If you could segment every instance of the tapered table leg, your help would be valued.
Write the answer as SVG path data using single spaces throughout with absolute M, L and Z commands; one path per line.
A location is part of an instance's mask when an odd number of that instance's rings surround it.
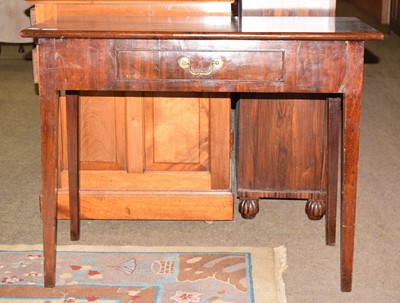
M 76 92 L 68 91 L 66 95 L 66 111 L 68 154 L 69 200 L 70 222 L 70 238 L 74 241 L 79 240 L 80 236 L 80 225 L 79 202 L 79 166 L 78 123 L 79 119 L 78 116 L 79 96 Z
M 58 165 L 58 142 L 59 108 L 59 95 L 55 87 L 54 78 L 55 63 L 54 58 L 54 40 L 49 39 L 45 41 L 40 41 L 40 51 L 39 55 L 40 65 L 40 85 L 39 89 L 40 111 L 41 143 L 41 158 L 42 180 L 41 201 L 42 205 L 43 237 L 44 271 L 44 287 L 55 287 L 56 257 L 57 229 L 57 199 L 58 177 L 57 171 Z
M 326 245 L 334 245 L 336 241 L 336 228 L 337 206 L 337 197 L 338 175 L 339 153 L 339 134 L 341 118 L 341 98 L 328 98 L 327 102 L 328 124 L 328 145 L 327 168 L 327 198 L 326 221 Z
M 40 100 L 41 133 L 42 139 L 41 143 L 42 153 L 42 207 L 43 229 L 44 270 L 44 281 L 45 287 L 55 287 L 56 242 L 57 222 L 56 214 L 57 212 L 57 158 L 58 106 L 58 95 L 50 93 L 48 94 L 42 91 L 42 93 L 47 95 L 41 95 Z
M 355 220 L 356 203 L 358 168 L 359 140 L 360 132 L 361 97 L 364 49 L 364 43 L 355 41 L 348 43 L 347 54 L 347 60 L 346 89 L 343 104 L 343 133 L 342 156 L 342 194 L 341 217 L 341 290 L 346 292 L 351 291 L 352 287 L 353 258 L 354 252 Z
M 57 164 L 58 142 L 58 116 L 59 105 L 58 96 L 55 90 L 50 86 L 43 86 L 40 90 L 40 109 L 41 131 L 41 152 L 42 174 L 42 193 L 41 191 L 43 230 L 44 271 L 44 281 L 45 287 L 55 287 L 56 244 L 57 222 L 56 212 L 57 214 Z

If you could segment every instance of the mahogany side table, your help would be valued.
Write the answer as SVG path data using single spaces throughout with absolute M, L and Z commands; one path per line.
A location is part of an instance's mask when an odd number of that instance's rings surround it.
M 341 96 L 343 109 L 342 175 L 341 260 L 341 291 L 351 291 L 352 281 L 359 136 L 364 45 L 364 40 L 381 40 L 383 35 L 355 18 L 312 17 L 244 17 L 240 18 L 222 17 L 143 17 L 132 18 L 61 17 L 22 30 L 22 36 L 38 39 L 39 53 L 39 79 L 42 161 L 42 214 L 43 218 L 45 287 L 55 286 L 57 205 L 57 162 L 59 91 L 67 91 L 68 135 L 70 174 L 71 230 L 72 238 L 79 239 L 79 210 L 77 206 L 79 201 L 77 139 L 76 131 L 78 96 L 78 91 L 147 91 L 180 92 L 247 93 L 280 93 L 331 94 Z

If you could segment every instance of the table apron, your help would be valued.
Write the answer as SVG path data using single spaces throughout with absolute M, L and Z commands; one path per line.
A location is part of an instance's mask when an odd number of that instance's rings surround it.
M 54 57 L 42 59 L 39 63 L 41 73 L 47 73 L 50 67 L 55 78 L 55 86 L 57 90 L 135 91 L 234 92 L 278 92 L 331 93 L 342 92 L 347 73 L 346 66 L 349 41 L 295 41 L 191 40 L 136 40 L 94 39 L 64 39 L 44 38 L 39 40 L 39 50 L 52 49 Z

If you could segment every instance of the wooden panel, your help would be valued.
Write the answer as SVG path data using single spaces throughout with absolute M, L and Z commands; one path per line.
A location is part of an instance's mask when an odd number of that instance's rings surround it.
M 197 100 L 193 98 L 182 100 L 178 98 L 171 99 L 163 97 L 156 97 L 151 101 L 152 109 L 152 117 L 152 121 L 153 130 L 151 136 L 151 140 L 153 144 L 153 159 L 154 163 L 200 163 L 200 152 L 204 148 L 200 148 L 199 144 L 208 138 L 208 126 L 204 131 L 200 122 L 204 120 L 200 115 L 204 116 L 204 111 L 201 109 L 205 107 L 208 113 L 208 102 L 202 104 L 201 100 Z M 208 122 L 207 114 L 206 116 L 206 122 Z M 208 123 L 204 123 L 206 127 Z M 208 146 L 206 145 L 206 151 Z
M 391 0 L 382 0 L 382 6 L 381 17 L 380 22 L 383 24 L 389 24 L 390 22 L 391 4 Z
M 335 16 L 336 0 L 301 0 L 303 1 L 295 0 L 270 0 L 266 1 L 254 0 L 242 0 L 242 12 L 243 16 Z
M 135 50 L 125 50 L 115 49 L 117 69 L 116 67 L 116 78 L 119 80 L 130 80 L 149 79 L 153 79 L 158 77 L 159 73 L 159 67 L 158 56 L 159 52 L 151 49 Z
M 80 169 L 99 169 L 124 170 L 126 165 L 125 154 L 125 98 L 110 95 L 106 96 L 92 95 L 87 94 L 80 97 L 80 125 L 79 129 L 80 139 L 79 143 L 80 147 Z M 60 158 L 62 159 L 61 168 L 68 169 L 67 151 L 65 119 L 61 119 L 61 140 Z M 65 116 L 65 98 L 61 98 L 61 117 Z
M 215 1 L 171 1 L 167 4 L 166 1 L 145 1 L 141 0 L 117 1 L 58 1 L 54 0 L 47 1 L 33 0 L 28 2 L 35 3 L 36 15 L 36 22 L 39 23 L 51 19 L 55 19 L 59 16 L 80 16 L 84 17 L 93 16 L 177 16 L 217 16 L 224 15 L 229 16 L 231 13 L 231 0 Z
M 145 162 L 144 150 L 144 102 L 142 93 L 134 93 L 130 92 L 127 93 L 126 102 L 127 105 L 126 110 L 126 132 L 128 140 L 127 141 L 127 172 L 132 173 L 140 173 L 144 172 L 144 160 Z
M 130 192 L 123 194 L 116 192 L 106 192 L 102 191 L 98 192 L 82 191 L 80 194 L 80 214 L 82 219 L 147 220 L 233 220 L 233 198 L 231 192 L 214 192 L 210 193 L 196 192 L 161 192 L 157 193 L 135 192 Z M 69 215 L 68 194 L 64 190 L 58 193 L 58 219 L 68 219 Z
M 152 96 L 145 98 L 145 120 L 146 152 L 146 166 L 145 170 L 209 170 L 209 98 L 196 98 L 174 94 L 152 94 Z
M 284 99 L 277 95 L 259 95 L 256 100 L 248 99 L 240 100 L 239 141 L 238 180 L 238 195 L 242 197 L 261 198 L 259 197 L 299 199 L 323 197 L 326 185 L 325 159 L 326 155 L 326 120 L 325 99 L 318 100 L 292 95 Z M 247 16 L 335 16 L 336 0 L 272 0 L 268 1 L 242 0 L 242 15 Z M 318 70 L 325 65 L 322 61 L 330 56 L 326 53 L 317 56 L 318 50 L 315 48 L 307 54 L 303 53 L 297 58 L 302 58 L 297 63 L 295 68 L 303 73 L 296 76 L 295 83 L 301 86 L 302 79 L 323 79 L 318 76 L 312 77 L 309 69 L 303 67 L 318 66 Z
M 166 2 L 168 1 L 162 0 L 26 0 L 27 2 L 39 4 L 42 3 L 42 4 L 51 3 L 59 3 L 80 4 L 84 3 L 89 4 L 96 4 L 96 5 L 104 3 L 122 4 L 139 2 L 140 3 L 147 3 L 151 4 L 155 2 Z M 212 2 L 219 3 L 224 2 L 228 3 L 233 1 L 230 0 L 174 0 L 168 2 L 184 3 L 205 3 Z
M 81 133 L 80 152 L 92 161 L 81 161 L 80 183 L 81 189 L 104 188 L 126 190 L 193 190 L 230 189 L 229 161 L 230 157 L 230 99 L 223 96 L 211 98 L 207 95 L 197 94 L 195 98 L 187 94 L 147 94 L 145 98 L 139 93 L 131 93 L 126 97 L 114 97 L 114 101 L 109 104 L 115 112 L 107 109 L 107 114 L 97 110 L 97 104 L 107 104 L 112 98 L 107 96 L 103 102 L 92 104 L 91 97 L 85 96 L 89 100 L 84 106 L 88 108 L 80 114 L 85 120 L 81 128 L 86 129 L 85 124 L 92 124 L 85 133 L 90 137 L 84 140 L 85 132 Z M 61 161 L 60 188 L 67 188 L 68 174 L 67 169 L 65 120 L 61 128 Z M 101 137 L 110 127 L 113 131 L 105 138 Z M 111 162 L 118 159 L 119 154 L 123 161 Z M 63 108 L 65 112 L 65 101 L 63 97 Z M 125 164 L 125 153 L 129 163 Z M 98 159 L 109 160 L 109 162 L 102 162 Z M 210 141 L 214 146 L 210 147 Z
M 57 9 L 56 5 L 50 4 L 36 4 L 35 7 L 35 22 L 39 23 L 43 22 L 47 20 L 52 20 L 50 19 L 56 20 L 57 18 Z
M 326 146 L 326 128 L 325 123 L 326 117 L 324 100 L 310 100 L 298 98 L 276 99 L 268 99 L 268 96 L 263 96 L 267 99 L 240 99 L 239 136 L 239 152 L 238 185 L 239 190 L 250 189 L 270 191 L 325 190 L 324 157 Z
M 322 200 L 326 199 L 327 195 L 326 193 L 319 190 L 300 190 L 302 191 L 296 190 L 261 190 L 263 189 L 257 190 L 258 189 L 253 190 L 238 188 L 237 193 L 238 197 L 242 199 L 258 199 L 262 198 L 275 199 L 288 199 L 299 200 L 318 199 L 322 199 Z
M 198 76 L 216 79 L 238 80 L 239 76 L 241 80 L 254 80 L 283 81 L 284 69 L 284 51 L 278 49 L 266 50 L 259 49 L 243 52 L 226 52 L 217 48 L 209 52 L 199 50 L 195 52 L 189 50 L 183 51 L 175 51 L 171 52 L 165 51 L 161 52 L 148 50 L 116 50 L 117 72 L 117 79 L 122 80 L 155 79 L 190 79 Z M 178 63 L 184 59 L 187 63 L 183 66 Z M 213 64 L 217 60 L 221 60 Z
M 123 97 L 102 96 L 98 95 L 96 96 L 82 96 L 80 102 L 80 153 L 81 169 L 125 169 L 125 127 L 124 123 L 125 113 L 125 101 Z
M 168 4 L 167 1 L 158 2 L 154 1 L 147 4 L 142 1 L 131 1 L 131 3 L 113 3 L 116 2 L 111 0 L 112 4 L 108 3 L 96 4 L 95 6 L 92 4 L 77 4 L 73 5 L 69 4 L 57 4 L 58 14 L 64 16 L 80 16 L 84 17 L 96 15 L 97 16 L 180 16 L 202 16 L 207 15 L 207 16 L 230 15 L 231 9 L 229 1 L 221 2 L 213 1 L 201 2 L 197 3 L 192 1 L 181 2 L 171 1 Z
M 123 192 L 127 190 L 162 190 L 166 191 L 171 190 L 200 190 L 205 191 L 211 189 L 211 174 L 208 172 L 194 172 L 190 173 L 183 171 L 170 171 L 139 173 L 128 173 L 120 171 L 100 170 L 80 170 L 80 187 L 82 190 L 87 189 L 109 189 L 120 190 Z M 64 190 L 68 187 L 68 172 L 64 170 L 61 174 L 61 185 Z
M 127 162 L 128 172 L 141 172 L 155 170 L 178 170 L 209 171 L 212 175 L 212 189 L 224 188 L 230 188 L 229 181 L 229 170 L 230 148 L 229 136 L 230 130 L 230 100 L 228 95 L 221 95 L 217 98 L 203 94 L 181 94 L 173 93 L 153 94 L 147 93 L 145 98 L 142 93 L 129 93 L 127 99 Z M 154 118 L 157 111 L 159 118 Z M 189 130 L 188 124 L 193 125 Z
M 389 22 L 390 8 L 390 0 L 348 0 L 348 1 L 356 6 L 380 22 L 384 24 L 388 24 Z
M 391 15 L 390 26 L 391 30 L 395 31 L 399 36 L 400 34 L 400 1 L 398 0 L 392 0 L 391 7 Z
M 231 189 L 231 184 L 230 175 L 231 177 L 230 168 L 231 136 L 230 137 L 231 131 L 230 127 L 231 121 L 231 99 L 222 97 L 218 98 L 212 98 L 210 101 L 210 149 L 211 181 L 211 187 L 213 190 L 226 189 Z
M 157 40 L 144 40 L 134 43 L 129 40 L 117 40 L 118 48 L 110 41 L 103 39 L 88 39 L 84 41 L 71 39 L 67 40 L 57 40 L 57 81 L 61 90 L 67 88 L 79 90 L 84 90 L 94 86 L 99 90 L 170 91 L 212 91 L 236 92 L 246 90 L 256 92 L 279 92 L 283 90 L 290 91 L 313 92 L 317 91 L 324 92 L 338 91 L 344 79 L 343 71 L 332 75 L 331 68 L 328 63 L 332 56 L 344 56 L 346 51 L 346 43 L 342 41 L 292 41 L 285 43 L 278 41 L 244 41 L 182 40 L 164 41 L 160 55 L 176 50 L 178 54 L 195 49 L 205 50 L 199 53 L 211 52 L 214 48 L 216 56 L 221 56 L 225 53 L 229 53 L 230 57 L 222 68 L 209 75 L 192 75 L 185 70 L 181 70 L 175 60 L 175 74 L 166 73 L 174 78 L 161 81 L 156 78 L 131 81 L 123 81 L 116 78 L 116 70 L 115 57 L 111 56 L 115 49 L 131 48 L 142 49 L 137 54 L 145 54 L 143 61 L 140 57 L 132 58 L 133 62 L 126 62 L 127 65 L 135 66 L 136 62 L 145 61 L 147 57 L 145 50 L 156 47 Z M 159 67 L 152 64 L 158 61 L 150 61 L 144 68 L 143 74 L 154 74 Z M 266 50 L 265 55 L 252 57 L 254 49 Z M 236 58 L 233 51 L 238 44 L 241 48 Z M 337 70 L 342 70 L 343 65 L 342 61 L 337 61 L 338 66 Z M 75 53 L 83 53 L 83 57 L 72 56 Z M 269 62 L 267 59 L 278 58 L 277 62 Z M 225 49 L 225 52 L 218 52 L 219 49 Z M 266 73 L 262 72 L 263 68 L 267 69 Z M 75 75 L 86 75 L 79 78 Z M 165 79 L 166 75 L 159 75 Z M 183 77 L 180 73 L 186 73 Z M 271 58 L 269 54 L 274 54 Z

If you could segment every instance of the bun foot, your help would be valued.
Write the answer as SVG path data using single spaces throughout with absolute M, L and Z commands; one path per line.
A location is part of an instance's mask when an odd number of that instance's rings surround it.
M 259 211 L 259 200 L 257 199 L 247 199 L 243 200 L 240 200 L 239 207 L 239 211 L 241 214 L 242 218 L 247 219 L 254 219 L 257 214 Z
M 324 200 L 320 199 L 309 199 L 306 204 L 305 209 L 305 211 L 307 215 L 310 220 L 320 220 L 325 215 L 326 211 L 326 204 Z

